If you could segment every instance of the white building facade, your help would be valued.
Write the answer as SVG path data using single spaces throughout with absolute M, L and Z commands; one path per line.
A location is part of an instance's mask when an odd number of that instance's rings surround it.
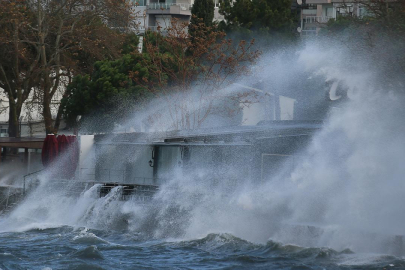
M 158 31 L 164 32 L 166 28 L 170 27 L 172 17 L 175 18 L 181 22 L 183 21 L 186 22 L 190 21 L 191 17 L 191 9 L 194 3 L 194 0 L 135 0 L 136 5 L 135 9 L 139 32 L 142 33 L 146 30 Z M 219 0 L 213 0 L 215 4 L 214 17 L 214 21 L 219 21 L 223 20 L 223 16 L 219 12 Z

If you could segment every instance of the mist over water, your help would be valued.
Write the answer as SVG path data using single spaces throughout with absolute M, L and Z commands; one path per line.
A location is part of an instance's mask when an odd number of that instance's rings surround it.
M 379 236 L 405 235 L 404 195 L 405 187 L 405 127 L 403 118 L 405 114 L 405 99 L 399 86 L 402 82 L 394 82 L 390 85 L 381 84 L 378 74 L 378 65 L 372 65 L 365 60 L 350 60 L 354 57 L 349 49 L 322 43 L 308 43 L 302 48 L 272 53 L 263 57 L 250 77 L 242 78 L 240 82 L 252 80 L 263 81 L 270 91 L 276 91 L 281 95 L 292 96 L 305 105 L 298 105 L 297 118 L 306 119 L 323 112 L 324 126 L 313 137 L 309 146 L 296 155 L 295 168 L 290 175 L 285 176 L 282 165 L 279 173 L 262 182 L 235 181 L 233 175 L 240 172 L 230 171 L 212 179 L 209 168 L 202 168 L 191 174 L 178 173 L 162 186 L 151 202 L 144 204 L 134 201 L 119 201 L 120 187 L 115 188 L 105 197 L 99 198 L 96 185 L 82 193 L 79 198 L 67 196 L 69 188 L 52 185 L 52 173 L 46 171 L 41 177 L 41 185 L 34 191 L 11 213 L 0 221 L 0 232 L 23 232 L 27 230 L 57 228 L 68 226 L 75 228 L 89 228 L 102 231 L 103 236 L 107 231 L 123 231 L 138 241 L 162 241 L 161 245 L 175 245 L 178 249 L 181 242 L 189 249 L 198 241 L 197 247 L 208 252 L 230 243 L 241 253 L 253 250 L 261 254 L 275 251 L 268 245 L 276 245 L 288 253 L 298 254 L 303 248 L 281 245 L 293 244 L 305 247 L 328 247 L 341 264 L 373 264 L 374 257 L 361 258 L 339 252 L 346 250 L 363 253 L 389 253 L 384 238 L 380 241 Z M 74 243 L 92 242 L 109 246 L 105 241 L 94 234 L 76 232 Z M 312 226 L 323 229 L 314 235 L 307 232 L 295 234 L 288 229 L 293 225 Z M 136 125 L 161 108 L 150 106 L 142 116 L 138 114 L 124 125 Z M 155 122 L 155 130 L 167 130 L 171 126 L 162 126 L 163 121 Z M 325 106 L 325 95 L 337 100 L 330 106 Z M 339 89 L 331 95 L 328 91 L 334 82 Z M 318 249 L 313 258 L 326 251 Z M 223 93 L 233 92 L 230 86 Z M 96 257 L 98 251 L 89 251 Z M 243 245 L 250 245 L 243 252 Z M 384 260 L 379 257 L 377 264 Z

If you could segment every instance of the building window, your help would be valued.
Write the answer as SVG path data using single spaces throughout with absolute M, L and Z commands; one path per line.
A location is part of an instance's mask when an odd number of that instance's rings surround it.
M 336 14 L 338 18 L 339 14 L 341 16 L 352 16 L 353 14 L 353 6 L 351 5 L 347 5 L 345 6 L 341 6 L 336 8 Z
M 136 5 L 139 6 L 145 6 L 145 0 L 135 0 Z
M 362 18 L 363 17 L 368 15 L 368 13 L 366 7 L 362 6 L 359 6 L 358 9 L 358 17 Z
M 333 7 L 329 8 L 326 8 L 326 16 L 331 18 L 334 17 L 333 11 Z

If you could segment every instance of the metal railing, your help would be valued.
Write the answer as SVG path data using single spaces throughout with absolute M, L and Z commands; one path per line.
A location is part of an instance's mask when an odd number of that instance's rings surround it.
M 166 3 L 151 3 L 147 5 L 147 9 L 152 9 L 156 10 L 163 9 L 169 9 L 171 5 L 172 4 Z
M 312 37 L 317 35 L 317 31 L 315 30 L 302 30 L 301 32 L 301 36 L 304 37 Z
M 147 9 L 157 10 L 162 9 L 170 9 L 170 6 L 180 6 L 180 10 L 183 11 L 191 10 L 192 6 L 191 4 L 183 3 L 151 3 L 147 5 Z
M 0 215 L 3 215 L 11 211 L 14 207 L 18 205 L 18 204 L 24 197 L 21 192 L 21 188 L 8 187 L 6 194 L 3 194 L 4 196 L 0 202 Z
M 29 179 L 32 177 L 39 174 L 39 173 L 43 171 L 43 169 L 33 172 L 27 174 L 23 176 L 23 195 L 27 194 L 26 193 L 27 185 L 27 180 L 31 180 L 33 179 Z
M 111 183 L 107 183 L 99 187 L 99 193 L 100 197 L 103 197 L 108 195 L 113 188 L 120 187 L 121 187 L 121 189 L 119 195 L 118 195 L 120 200 L 127 200 L 132 199 L 144 201 L 152 199 L 153 195 L 159 190 L 158 186 L 152 185 L 125 184 Z
M 192 6 L 191 4 L 183 3 L 173 3 L 172 5 L 180 6 L 180 9 L 183 11 L 191 10 Z
M 158 190 L 158 183 L 163 180 L 162 178 L 148 177 L 127 177 L 127 170 L 107 169 L 99 169 L 96 175 L 95 168 L 79 168 L 78 173 L 74 179 L 53 179 L 47 183 L 47 188 L 51 189 L 63 187 L 65 191 L 72 195 L 79 194 L 85 190 L 96 184 L 103 184 L 99 191 L 100 192 L 100 196 L 105 195 L 115 186 L 123 186 L 123 192 L 121 196 L 123 200 L 130 199 L 134 199 L 144 200 L 152 198 L 153 194 Z M 36 187 L 40 184 L 37 175 L 44 170 L 40 170 L 24 175 L 22 195 L 24 197 L 31 189 Z M 8 198 L 16 194 L 10 194 L 10 190 L 2 203 L 8 206 Z
M 158 181 L 162 181 L 165 179 L 154 177 L 134 177 L 128 176 L 126 170 L 112 169 L 106 169 L 86 168 L 80 168 L 78 177 L 75 179 L 83 182 L 87 182 L 110 183 L 132 183 L 143 184 L 147 185 L 153 183 L 157 183 Z M 96 175 L 96 170 L 98 171 Z
M 331 19 L 334 17 L 326 16 L 307 16 L 303 18 L 303 22 L 306 23 L 326 23 Z
M 8 187 L 7 191 L 7 195 L 6 193 L 5 196 L 0 202 L 0 214 L 3 211 L 8 209 L 9 205 L 10 198 L 14 196 L 18 196 L 22 194 L 17 191 L 12 192 L 10 191 L 14 188 L 11 187 Z
M 78 175 L 77 174 L 74 181 L 87 182 L 110 183 L 132 183 L 145 184 L 156 183 L 164 179 L 161 178 L 151 177 L 127 177 L 127 170 L 111 169 L 100 169 L 96 180 L 96 168 L 79 168 Z M 23 195 L 27 191 L 27 186 L 30 181 L 37 180 L 36 176 L 43 171 L 43 169 L 24 175 L 23 180 Z M 58 179 L 63 180 L 69 181 L 68 179 Z

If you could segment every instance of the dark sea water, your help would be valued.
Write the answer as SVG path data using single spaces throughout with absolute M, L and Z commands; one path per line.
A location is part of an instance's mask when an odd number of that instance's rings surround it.
M 139 234 L 125 232 L 92 230 L 81 227 L 75 228 L 66 226 L 56 228 L 36 229 L 23 232 L 8 232 L 0 234 L 0 269 L 7 269 L 151 269 L 405 269 L 405 260 L 394 256 L 375 254 L 356 254 L 349 250 L 339 252 L 328 248 L 307 248 L 291 245 L 284 245 L 270 241 L 266 244 L 255 244 L 228 234 L 210 234 L 203 238 L 185 241 L 172 239 L 159 240 L 155 239 L 151 240 L 145 239 Z

